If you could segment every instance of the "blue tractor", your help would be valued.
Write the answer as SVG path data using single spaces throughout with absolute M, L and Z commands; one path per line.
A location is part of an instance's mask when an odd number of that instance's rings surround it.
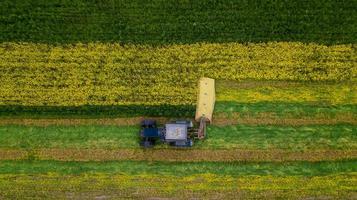
M 189 147 L 193 146 L 194 140 L 199 139 L 204 139 L 206 135 L 206 121 L 203 117 L 198 128 L 194 128 L 192 121 L 188 120 L 182 120 L 166 123 L 164 127 L 157 127 L 157 124 L 155 120 L 143 120 L 141 123 L 141 127 L 140 136 L 141 140 L 140 145 L 146 148 L 152 147 L 159 142 L 169 144 L 170 146 L 183 147 Z

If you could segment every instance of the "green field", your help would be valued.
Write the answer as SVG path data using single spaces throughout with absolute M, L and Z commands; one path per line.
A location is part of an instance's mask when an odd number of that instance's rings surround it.
M 291 41 L 311 42 L 328 44 L 345 43 L 356 43 L 356 27 L 357 21 L 355 17 L 356 2 L 352 0 L 339 1 L 331 0 L 314 0 L 299 2 L 291 0 L 285 1 L 276 1 L 272 0 L 251 2 L 246 1 L 210 0 L 198 1 L 180 1 L 168 0 L 142 1 L 138 0 L 90 1 L 79 0 L 73 1 L 30 1 L 26 0 L 16 1 L 5 0 L 0 3 L 0 41 L 27 41 L 51 43 L 56 42 L 65 43 L 99 41 L 109 42 L 118 41 L 123 43 L 154 44 L 207 42 L 244 42 Z
M 0 199 L 357 199 L 357 63 L 356 38 L 357 27 L 356 4 L 354 0 L 269 1 L 219 0 L 187 1 L 159 0 L 146 1 L 126 0 L 18 1 L 2 0 L 0 4 Z M 198 79 L 204 76 L 216 79 L 216 100 L 212 123 L 207 128 L 208 137 L 202 141 L 197 141 L 192 148 L 178 148 L 160 144 L 151 149 L 139 147 L 140 120 L 147 118 L 156 119 L 161 126 L 169 120 L 184 119 L 193 120 L 196 108 Z

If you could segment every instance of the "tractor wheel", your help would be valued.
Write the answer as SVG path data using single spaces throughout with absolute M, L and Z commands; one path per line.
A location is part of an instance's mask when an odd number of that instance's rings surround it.
M 144 120 L 141 122 L 141 126 L 143 127 L 147 127 L 154 128 L 156 127 L 156 121 L 154 120 L 146 119 L 148 120 Z
M 144 144 L 145 149 L 146 148 L 150 148 L 154 146 L 153 145 L 151 141 L 145 141 Z
M 190 139 L 188 140 L 186 145 L 189 147 L 192 147 L 193 145 L 193 141 L 194 140 Z

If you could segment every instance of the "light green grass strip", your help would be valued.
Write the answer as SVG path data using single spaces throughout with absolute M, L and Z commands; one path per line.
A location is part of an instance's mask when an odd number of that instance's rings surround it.
M 236 126 L 217 127 L 213 126 L 208 128 L 209 140 L 208 140 L 201 144 L 203 148 L 231 148 L 254 149 L 287 149 L 296 150 L 319 149 L 357 149 L 357 126 L 349 125 L 317 125 L 294 127 L 269 126 L 261 125 L 254 126 L 238 125 Z
M 230 149 L 234 148 L 245 149 L 286 149 L 293 150 L 326 149 L 335 149 L 352 150 L 357 149 L 357 125 L 315 125 L 295 127 L 283 126 L 253 126 L 241 125 L 220 127 L 216 126 L 208 126 L 208 138 L 201 142 L 196 143 L 194 148 L 213 149 Z M 139 130 L 139 126 L 107 126 L 93 125 L 71 126 L 51 126 L 45 127 L 25 126 L 9 125 L 7 126 L 0 126 L 0 148 L 10 148 L 14 149 L 23 148 L 29 149 L 36 148 L 96 148 L 106 149 L 129 148 L 140 148 L 138 134 Z M 167 146 L 158 146 L 162 148 Z
M 357 172 L 357 160 L 351 160 L 349 161 L 340 161 L 332 162 L 328 161 L 320 162 L 287 162 L 283 163 L 255 162 L 232 162 L 228 163 L 224 162 L 162 162 L 126 161 L 87 162 L 73 162 L 51 161 L 0 161 L 0 174 L 39 174 L 54 173 L 66 175 L 93 174 L 99 173 L 116 174 L 137 175 L 144 174 L 178 176 L 184 176 L 211 173 L 217 175 L 244 176 L 252 175 L 261 176 L 269 175 L 274 176 L 322 176 L 332 174 L 348 173 Z

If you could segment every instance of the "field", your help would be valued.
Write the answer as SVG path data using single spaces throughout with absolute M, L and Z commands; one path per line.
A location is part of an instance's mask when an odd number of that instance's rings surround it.
M 357 199 L 357 54 L 355 34 L 357 30 L 356 4 L 353 0 L 339 1 L 330 0 L 249 2 L 241 0 L 165 1 L 118 0 L 106 1 L 6 1 L 0 1 L 0 199 L 316 199 Z M 208 137 L 188 149 L 158 145 L 151 149 L 142 149 L 139 145 L 139 122 L 145 118 L 155 119 L 161 124 L 174 119 L 194 119 L 199 77 L 209 77 L 216 79 L 216 102 L 212 122 L 208 127 Z

